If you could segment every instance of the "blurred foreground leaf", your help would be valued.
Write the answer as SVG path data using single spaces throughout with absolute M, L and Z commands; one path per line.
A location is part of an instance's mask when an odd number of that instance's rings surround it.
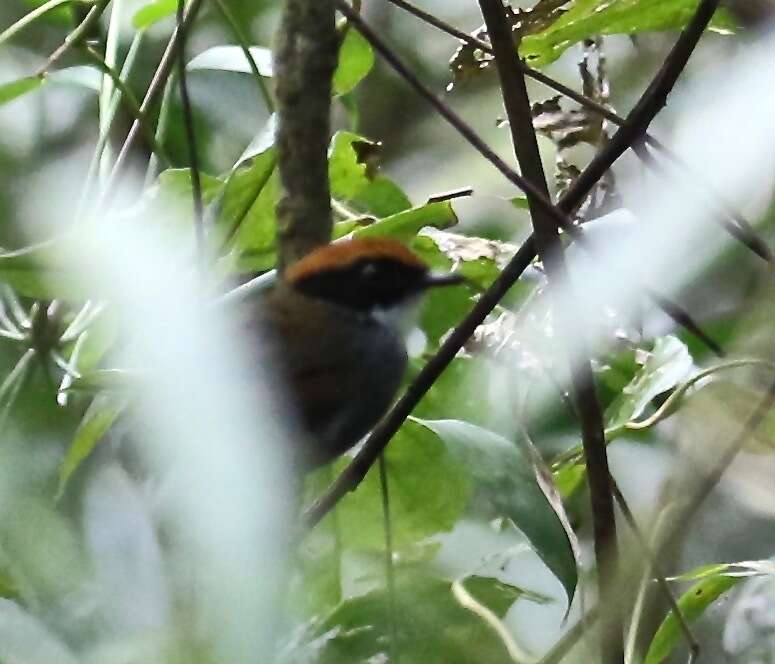
M 32 76 L 19 79 L 6 83 L 0 84 L 0 106 L 10 102 L 22 96 L 27 93 L 37 89 L 45 83 L 45 78 L 38 76 Z

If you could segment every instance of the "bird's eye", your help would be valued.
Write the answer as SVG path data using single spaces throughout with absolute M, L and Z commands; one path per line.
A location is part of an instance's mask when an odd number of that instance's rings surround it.
M 374 278 L 377 274 L 378 270 L 377 266 L 372 262 L 366 262 L 361 266 L 360 271 L 361 276 L 365 278 L 370 279 Z

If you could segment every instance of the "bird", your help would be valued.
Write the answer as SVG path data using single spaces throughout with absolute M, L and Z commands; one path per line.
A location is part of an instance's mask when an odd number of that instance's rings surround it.
M 283 404 L 282 410 L 294 417 L 300 434 L 293 437 L 291 462 L 306 472 L 328 463 L 356 445 L 390 408 L 403 379 L 408 361 L 405 336 L 423 293 L 433 288 L 462 283 L 462 277 L 455 273 L 436 273 L 404 244 L 390 238 L 361 238 L 338 241 L 317 248 L 286 269 L 274 289 L 264 297 L 247 324 L 254 330 L 259 325 L 262 331 L 261 361 L 269 363 L 284 387 L 280 392 L 290 404 Z

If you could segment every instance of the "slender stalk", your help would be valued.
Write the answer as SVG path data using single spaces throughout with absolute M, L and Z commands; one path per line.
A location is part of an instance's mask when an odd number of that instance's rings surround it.
M 690 650 L 690 663 L 698 657 L 700 646 L 693 634 L 684 615 L 680 608 L 653 549 L 640 529 L 630 508 L 616 481 L 611 476 L 611 484 L 616 501 L 628 525 L 632 531 L 648 563 L 649 573 L 653 574 L 662 591 L 679 626 L 681 632 Z
M 589 352 L 584 341 L 585 333 L 577 329 L 582 316 L 575 306 L 574 296 L 561 297 L 559 290 L 569 281 L 558 227 L 528 192 L 528 200 L 538 253 L 546 270 L 550 291 L 554 296 L 554 316 L 568 346 L 571 371 L 571 396 L 580 419 L 582 439 L 587 465 L 587 474 L 591 501 L 599 597 L 601 605 L 607 607 L 600 630 L 603 663 L 615 664 L 623 662 L 623 618 L 618 608 L 618 555 L 615 511 L 606 451 L 603 417 L 596 390 Z M 546 197 L 550 196 L 540 156 L 525 79 L 520 67 L 512 35 L 501 0 L 479 0 L 492 45 L 512 137 L 512 144 L 522 172 Z M 570 350 L 571 344 L 578 350 Z
M 250 44 L 247 37 L 226 3 L 222 0 L 213 0 L 216 7 L 226 22 L 230 27 L 235 37 L 245 56 L 260 94 L 261 100 L 264 104 L 270 113 L 274 113 L 274 103 L 272 99 L 267 86 L 259 71 L 258 67 L 250 50 Z
M 106 66 L 113 70 L 117 69 L 117 60 L 120 37 L 120 26 L 122 15 L 123 0 L 114 0 L 111 11 L 105 46 L 105 52 L 104 61 Z M 99 124 L 100 134 L 108 133 L 112 120 L 110 116 L 110 110 L 115 85 L 111 76 L 106 72 L 102 78 L 99 100 Z M 107 176 L 110 168 L 111 155 L 107 142 L 100 159 L 100 172 L 103 177 Z
M 49 71 L 69 50 L 74 44 L 79 44 L 82 40 L 92 29 L 97 23 L 111 0 L 99 0 L 92 8 L 80 24 L 68 34 L 63 43 L 52 53 L 44 64 L 37 72 L 37 76 L 41 77 L 46 75 Z
M 179 37 L 177 41 L 177 51 L 178 77 L 183 118 L 186 133 L 189 156 L 194 216 L 194 224 L 197 252 L 200 265 L 203 269 L 205 260 L 204 251 L 204 209 L 195 129 L 187 82 L 185 49 L 187 28 L 185 21 L 185 0 L 178 0 L 177 9 L 177 33 Z
M 114 91 L 110 104 L 104 116 L 105 123 L 101 127 L 99 137 L 90 161 L 79 203 L 76 219 L 81 219 L 84 208 L 88 200 L 101 162 L 101 158 L 110 138 L 110 131 L 121 103 L 122 93 L 120 88 Z M 129 49 L 120 73 L 120 79 L 125 82 L 128 80 L 137 58 L 144 33 L 139 31 L 134 37 Z M 161 142 L 157 140 L 157 144 L 161 145 Z M 101 114 L 101 126 L 103 117 Z
M 201 7 L 203 0 L 191 0 L 185 13 L 181 26 L 177 27 L 169 40 L 166 48 L 141 104 L 140 109 L 143 114 L 147 114 L 152 106 L 156 101 L 173 69 L 176 61 L 178 45 L 181 38 L 181 27 L 185 30 L 193 21 Z M 140 123 L 135 120 L 132 125 L 117 157 L 99 202 L 99 207 L 108 208 L 115 191 L 115 187 L 121 175 L 138 134 L 141 130 Z
M 101 71 L 110 77 L 114 84 L 121 92 L 120 100 L 124 103 L 141 129 L 152 150 L 163 163 L 168 164 L 169 160 L 163 148 L 156 141 L 154 132 L 146 115 L 141 109 L 137 99 L 120 74 L 114 68 L 110 67 L 98 52 L 90 46 L 86 46 L 83 50 Z
M 49 0 L 25 15 L 0 33 L 0 46 L 11 39 L 19 32 L 50 11 L 62 5 L 71 3 L 74 0 Z
M 163 145 L 165 140 L 170 121 L 170 114 L 173 95 L 175 84 L 175 78 L 174 74 L 170 76 L 165 85 L 163 94 L 156 128 L 155 137 L 158 144 Z M 155 154 L 151 154 L 149 159 L 145 177 L 145 185 L 150 186 L 160 172 L 159 161 Z
M 400 654 L 397 630 L 397 609 L 393 554 L 392 522 L 391 517 L 389 494 L 389 487 L 387 471 L 384 455 L 380 455 L 378 462 L 385 537 L 385 563 L 386 583 L 390 606 L 390 629 L 391 633 L 390 656 L 390 661 L 398 663 Z

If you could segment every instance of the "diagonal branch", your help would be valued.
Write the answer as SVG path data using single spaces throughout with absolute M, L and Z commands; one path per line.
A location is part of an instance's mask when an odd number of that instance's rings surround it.
M 358 454 L 326 491 L 304 514 L 304 521 L 307 527 L 312 527 L 324 517 L 346 493 L 356 488 L 404 421 L 464 345 L 531 263 L 537 253 L 533 236 L 526 240 L 489 289 L 483 293 L 470 312 L 450 334 L 433 357 L 427 363 L 393 408 L 371 433 Z M 662 70 L 682 70 L 713 13 L 707 14 L 707 4 L 715 6 L 718 0 L 702 0 L 701 5 L 664 63 Z M 650 85 L 635 109 L 642 109 L 637 116 L 628 117 L 628 123 L 643 122 L 644 126 L 628 128 L 634 141 L 641 135 L 658 111 L 645 98 L 655 95 L 665 99 L 677 79 L 677 74 L 669 76 L 657 75 L 660 86 Z M 570 189 L 557 205 L 563 210 L 574 210 L 598 181 L 586 176 L 581 182 Z M 623 145 L 621 138 L 618 143 L 608 144 L 593 161 L 596 171 L 607 162 L 606 171 L 630 145 Z M 342 0 L 337 0 L 337 6 L 361 33 L 368 37 L 363 22 Z M 594 165 L 590 165 L 582 173 L 582 177 Z
M 602 661 L 606 664 L 616 664 L 624 660 L 622 614 L 617 609 L 617 575 L 618 557 L 615 512 L 606 449 L 603 416 L 597 393 L 584 331 L 575 331 L 583 317 L 573 296 L 561 297 L 560 289 L 569 287 L 562 241 L 557 227 L 528 194 L 528 201 L 538 254 L 545 268 L 553 305 L 554 318 L 568 348 L 571 376 L 571 394 L 580 423 L 591 501 L 599 600 L 607 609 L 601 617 L 601 645 Z M 504 103 L 512 136 L 512 144 L 523 174 L 548 196 L 548 188 L 539 151 L 525 79 L 522 72 L 502 0 L 479 0 L 480 5 L 493 49 Z
M 177 41 L 177 52 L 178 78 L 182 112 L 189 154 L 190 176 L 192 190 L 193 216 L 197 255 L 201 269 L 205 266 L 204 229 L 204 211 L 198 153 L 193 116 L 187 81 L 186 62 L 186 43 L 187 27 L 185 21 L 185 0 L 177 0 L 176 24 L 179 37 Z

